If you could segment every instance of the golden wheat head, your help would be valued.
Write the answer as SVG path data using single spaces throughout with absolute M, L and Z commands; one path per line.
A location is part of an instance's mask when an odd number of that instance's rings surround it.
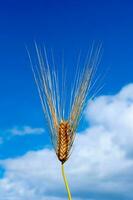
M 87 57 L 87 61 L 81 71 L 78 66 L 75 75 L 75 80 L 72 87 L 70 93 L 72 94 L 68 97 L 69 101 L 70 99 L 69 108 L 65 107 L 65 103 L 66 99 L 64 97 L 67 95 L 63 95 L 67 92 L 63 88 L 61 93 L 60 91 L 59 78 L 55 69 L 51 69 L 45 48 L 42 50 L 35 44 L 38 62 L 36 66 L 31 62 L 31 65 L 35 81 L 37 86 L 45 117 L 48 123 L 49 128 L 51 135 L 52 141 L 56 154 L 58 158 L 63 164 L 69 157 L 72 145 L 73 145 L 76 130 L 82 113 L 90 91 L 94 83 L 92 85 L 92 79 L 96 71 L 99 56 L 100 48 L 99 46 L 94 53 L 93 49 L 90 53 L 90 56 Z M 68 113 L 66 120 L 64 116 L 65 109 L 69 110 Z M 65 82 L 60 83 L 62 86 L 66 84 Z M 62 76 L 64 76 L 64 71 L 62 68 Z M 31 60 L 30 56 L 29 54 L 30 62 Z M 64 78 L 61 79 L 64 81 Z M 54 59 L 53 62 L 54 64 Z

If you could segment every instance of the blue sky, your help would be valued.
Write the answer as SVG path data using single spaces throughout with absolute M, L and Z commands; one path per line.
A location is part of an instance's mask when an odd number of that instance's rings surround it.
M 64 50 L 66 66 L 72 66 L 76 61 L 79 50 L 84 54 L 92 44 L 93 41 L 102 43 L 102 58 L 98 72 L 105 74 L 104 81 L 105 85 L 100 94 L 108 96 L 117 94 L 121 89 L 130 83 L 133 83 L 133 1 L 96 1 L 80 0 L 56 1 L 52 0 L 42 1 L 16 1 L 12 1 L 1 1 L 0 4 L 0 114 L 0 158 L 2 163 L 8 159 L 13 159 L 24 156 L 33 150 L 37 153 L 50 146 L 50 139 L 45 126 L 43 114 L 38 95 L 31 71 L 28 57 L 25 46 L 26 45 L 32 55 L 34 48 L 34 40 L 39 44 L 45 44 L 48 50 L 52 48 L 54 51 L 57 65 Z M 5 178 L 4 172 L 9 170 L 12 163 L 9 163 L 9 167 L 5 164 L 1 167 L 0 177 Z M 107 199 L 115 200 L 119 197 L 111 190 L 105 195 Z M 99 123 L 103 124 L 103 121 L 94 121 L 92 115 L 87 118 L 89 123 L 93 121 L 92 125 Z M 97 196 L 99 193 L 95 189 L 93 200 L 100 200 Z M 89 194 L 86 190 L 87 195 L 85 199 L 90 200 Z M 129 197 L 120 196 L 125 200 L 130 199 Z M 80 195 L 77 197 L 83 199 L 82 190 Z M 106 107 L 105 101 L 102 105 Z M 85 125 L 84 129 L 89 128 Z M 126 191 L 128 193 L 128 187 Z M 5 200 L 4 198 L 0 200 Z

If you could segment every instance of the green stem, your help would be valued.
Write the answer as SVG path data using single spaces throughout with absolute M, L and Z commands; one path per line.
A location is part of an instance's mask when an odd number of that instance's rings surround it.
M 64 170 L 64 164 L 62 164 L 62 174 L 64 181 L 65 185 L 68 195 L 68 200 L 72 200 L 71 194 L 68 183 Z

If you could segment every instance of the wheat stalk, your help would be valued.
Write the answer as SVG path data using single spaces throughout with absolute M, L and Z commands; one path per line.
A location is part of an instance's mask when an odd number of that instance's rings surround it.
M 92 80 L 97 68 L 101 46 L 94 51 L 93 48 L 86 58 L 86 62 L 81 72 L 81 70 L 77 64 L 77 69 L 75 73 L 75 80 L 71 89 L 70 93 L 70 97 L 69 108 L 66 108 L 65 103 L 65 99 L 64 99 L 66 91 L 64 85 L 65 87 L 64 71 L 62 71 L 62 89 L 60 92 L 59 78 L 56 69 L 52 70 L 50 66 L 45 48 L 42 50 L 35 44 L 38 62 L 36 67 L 32 62 L 29 52 L 28 53 L 31 64 L 31 66 L 36 84 L 45 116 L 46 120 L 48 123 L 49 128 L 52 141 L 56 154 L 62 165 L 62 173 L 68 194 L 68 199 L 70 200 L 72 199 L 67 180 L 64 171 L 64 164 L 70 156 L 71 149 L 74 141 L 76 130 L 78 126 L 85 104 L 88 98 L 89 91 L 94 87 L 95 81 L 92 85 Z M 53 68 L 56 66 L 52 55 Z M 67 109 L 67 119 L 65 119 L 64 114 Z

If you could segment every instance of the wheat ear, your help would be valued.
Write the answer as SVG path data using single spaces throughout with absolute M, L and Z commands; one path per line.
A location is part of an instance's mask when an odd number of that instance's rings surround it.
M 57 149 L 56 153 L 58 158 L 62 163 L 61 167 L 62 169 L 62 174 L 65 185 L 68 195 L 68 200 L 72 200 L 71 194 L 68 182 L 66 177 L 64 168 L 64 164 L 68 158 L 69 156 L 70 146 L 72 139 L 71 134 L 71 130 L 70 125 L 68 121 L 62 121 L 59 126 L 58 135 Z
M 66 102 L 65 95 L 67 92 L 65 89 L 65 80 L 63 77 L 62 88 L 62 92 L 60 91 L 58 75 L 55 70 L 53 70 L 50 66 L 45 48 L 44 48 L 42 52 L 35 42 L 35 46 L 37 55 L 37 63 L 35 64 L 32 63 L 31 58 L 29 52 L 28 53 L 31 65 L 32 70 L 37 87 L 45 117 L 48 124 L 52 141 L 56 154 L 62 165 L 62 174 L 68 195 L 68 200 L 72 200 L 72 199 L 68 183 L 65 175 L 64 168 L 64 163 L 68 160 L 72 146 L 74 141 L 76 130 L 77 128 L 86 103 L 88 99 L 88 95 L 93 86 L 92 79 L 96 71 L 99 59 L 99 54 L 101 47 L 97 48 L 95 52 L 91 51 L 90 56 L 87 56 L 86 62 L 83 68 L 77 68 L 77 70 L 74 83 L 70 93 L 71 93 L 69 100 L 70 100 L 70 108 L 66 107 L 64 102 Z M 53 61 L 53 69 L 55 67 L 54 58 Z M 65 71 L 62 71 L 63 76 Z M 64 111 L 68 110 L 68 112 Z
M 65 163 L 68 158 L 70 149 L 70 145 L 72 140 L 71 131 L 70 125 L 68 121 L 64 121 L 64 120 L 60 123 L 58 131 L 58 137 L 56 153 L 58 158 L 62 163 L 63 164 Z

